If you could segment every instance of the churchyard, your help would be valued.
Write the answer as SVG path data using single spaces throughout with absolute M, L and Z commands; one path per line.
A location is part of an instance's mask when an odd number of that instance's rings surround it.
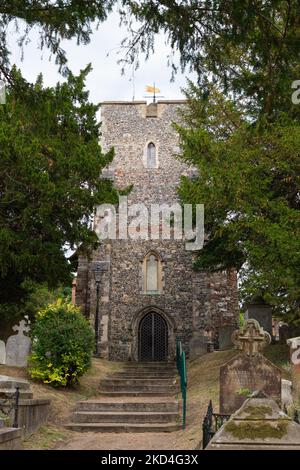
M 181 429 L 168 433 L 109 433 L 77 432 L 66 429 L 66 424 L 70 421 L 70 417 L 78 401 L 96 399 L 99 395 L 99 385 L 108 374 L 117 373 L 123 369 L 123 363 L 115 362 L 94 358 L 91 369 L 82 377 L 78 386 L 70 389 L 55 389 L 48 385 L 38 383 L 29 378 L 25 367 L 17 367 L 6 365 L 0 365 L 0 375 L 4 375 L 28 380 L 31 392 L 40 399 L 50 399 L 51 403 L 47 423 L 43 423 L 41 427 L 32 434 L 26 435 L 22 442 L 22 449 L 100 449 L 132 449 L 200 449 L 202 445 L 202 425 L 209 401 L 213 403 L 214 411 L 219 411 L 220 388 L 220 370 L 222 378 L 222 368 L 238 358 L 242 353 L 231 348 L 225 351 L 217 351 L 203 355 L 188 362 L 187 417 L 187 425 L 185 430 Z M 283 380 L 291 380 L 293 373 L 290 363 L 289 348 L 286 344 L 274 344 L 266 346 L 264 353 L 266 363 L 271 364 Z M 233 397 L 234 393 L 227 391 L 227 398 Z M 180 395 L 178 397 L 180 403 Z

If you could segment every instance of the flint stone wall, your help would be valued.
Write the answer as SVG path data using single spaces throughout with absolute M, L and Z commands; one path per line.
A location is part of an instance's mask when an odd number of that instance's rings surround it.
M 211 332 L 212 336 L 216 335 L 220 326 L 237 325 L 238 306 L 236 273 L 232 271 L 211 274 L 195 272 L 192 267 L 195 254 L 191 251 L 186 251 L 183 240 L 128 240 L 104 241 L 90 260 L 80 256 L 76 292 L 76 301 L 93 325 L 96 308 L 96 287 L 91 268 L 93 262 L 98 260 L 111 262 L 109 270 L 102 274 L 100 289 L 100 348 L 102 356 L 115 360 L 138 360 L 138 325 L 143 313 L 154 309 L 164 317 L 167 323 L 169 332 L 169 359 L 173 361 L 175 353 L 175 336 L 182 338 L 187 355 L 189 351 L 189 343 L 194 329 L 203 329 Z M 156 113 L 158 117 L 147 117 L 147 106 L 145 102 L 125 103 L 103 103 L 101 112 L 102 124 L 102 146 L 105 151 L 115 147 L 115 158 L 105 173 L 111 177 L 118 188 L 125 188 L 133 183 L 133 189 L 128 198 L 128 203 L 161 204 L 172 204 L 178 200 L 177 191 L 181 175 L 192 175 L 196 172 L 173 155 L 179 152 L 177 133 L 172 126 L 173 121 L 179 122 L 178 108 L 185 106 L 184 102 L 158 102 L 156 109 L 151 109 L 151 114 Z M 161 258 L 163 270 L 162 277 L 162 293 L 153 295 L 143 293 L 141 269 L 142 261 L 150 250 L 155 250 Z M 155 144 L 158 156 L 158 168 L 145 169 L 145 150 L 151 141 Z

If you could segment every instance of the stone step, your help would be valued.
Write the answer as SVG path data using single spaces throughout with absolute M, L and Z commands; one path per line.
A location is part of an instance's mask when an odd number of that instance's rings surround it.
M 160 376 L 169 375 L 173 376 L 174 375 L 178 375 L 178 371 L 173 369 L 169 370 L 170 369 L 165 369 L 145 368 L 139 368 L 131 367 L 133 368 L 124 369 L 112 372 L 113 373 L 109 375 L 120 374 L 135 374 L 133 373 L 140 374 L 152 374 Z
M 159 369 L 151 367 L 147 368 L 131 367 L 132 368 L 125 369 L 119 370 L 121 371 L 116 371 L 116 373 L 129 373 L 148 374 L 152 373 L 156 375 L 166 375 L 164 374 L 172 375 L 176 375 L 178 374 L 177 370 L 173 369 L 165 369 L 159 368 Z
M 165 391 L 167 390 L 159 391 L 138 391 L 130 389 L 126 389 L 128 390 L 100 390 L 99 393 L 100 396 L 111 397 L 109 398 L 116 397 L 173 397 L 177 394 L 179 390 L 178 389 L 175 393 L 172 389 L 172 391 Z
M 107 376 L 106 378 L 109 379 L 125 378 L 132 379 L 149 379 L 160 380 L 160 378 L 165 379 L 169 379 L 173 381 L 173 380 L 178 379 L 179 376 L 174 374 L 174 375 L 167 374 L 141 373 L 136 372 L 134 373 L 118 373 Z
M 172 385 L 150 384 L 140 385 L 123 383 L 111 384 L 112 383 L 107 384 L 102 381 L 100 387 L 100 391 L 115 391 L 122 392 L 120 391 L 128 392 L 132 391 L 137 392 L 151 392 L 156 393 L 166 392 L 171 394 L 175 394 L 179 391 L 178 385 Z
M 170 423 L 132 423 L 70 423 L 66 425 L 66 428 L 74 431 L 85 432 L 113 432 L 117 433 L 130 432 L 134 433 L 143 432 L 171 432 L 176 431 L 180 429 L 180 425 L 175 422 Z
M 10 389 L 0 389 L 0 399 L 10 398 L 14 398 L 13 397 L 15 393 L 15 389 L 8 388 Z M 24 389 L 26 390 L 19 390 L 19 399 L 32 399 L 33 397 L 33 393 L 28 390 Z
M 138 423 L 165 423 L 176 422 L 177 419 L 179 419 L 179 414 L 175 412 L 130 412 L 119 411 L 117 412 L 107 411 L 109 412 L 81 411 L 77 411 L 73 413 L 73 422 L 78 423 L 123 423 L 125 422 L 129 424 Z
M 178 377 L 178 374 L 172 373 L 164 373 L 149 371 L 144 371 L 135 370 L 128 372 L 124 373 L 120 373 L 121 378 L 122 377 L 130 377 L 135 376 L 139 378 L 153 378 L 158 379 Z M 116 375 L 119 376 L 119 373 L 115 374 L 107 374 L 105 378 L 112 378 Z
M 123 369 L 138 368 L 143 369 L 147 369 L 152 368 L 158 370 L 158 369 L 169 370 L 176 370 L 176 364 L 172 362 L 173 363 L 157 362 L 130 362 L 132 363 L 127 363 L 123 365 Z
M 128 386 L 132 387 L 139 386 L 137 387 L 144 386 L 170 386 L 175 385 L 179 382 L 175 379 L 163 378 L 158 379 L 156 378 L 153 379 L 149 378 L 127 378 L 112 378 L 102 379 L 100 382 L 100 386 L 110 387 L 120 386 L 124 386 L 124 387 Z
M 124 412 L 137 412 L 141 411 L 146 412 L 175 412 L 175 413 L 179 411 L 179 403 L 176 401 L 162 401 L 164 400 L 156 401 L 135 401 L 129 402 L 120 401 L 116 402 L 112 401 L 108 402 L 97 400 L 89 400 L 77 402 L 76 407 L 76 411 L 108 411 L 117 412 L 115 411 Z

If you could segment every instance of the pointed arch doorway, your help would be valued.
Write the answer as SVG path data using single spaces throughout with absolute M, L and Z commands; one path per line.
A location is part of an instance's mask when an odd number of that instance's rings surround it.
M 168 356 L 168 327 L 166 322 L 160 314 L 154 311 L 151 311 L 144 315 L 139 324 L 139 361 L 166 361 Z

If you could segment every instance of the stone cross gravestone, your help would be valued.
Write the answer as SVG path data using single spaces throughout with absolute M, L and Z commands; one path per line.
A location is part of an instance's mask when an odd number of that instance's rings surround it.
M 30 331 L 29 321 L 26 319 L 20 321 L 19 325 L 15 325 L 13 328 L 13 331 L 17 331 L 17 334 L 9 337 L 6 344 L 6 364 L 12 366 L 25 367 L 27 366 L 28 356 L 30 354 L 31 342 L 30 338 L 24 334 Z
M 264 357 L 261 353 L 264 347 L 271 342 L 271 338 L 269 334 L 262 329 L 256 320 L 251 319 L 247 321 L 243 327 L 233 333 L 232 338 L 235 348 L 242 351 L 220 368 L 220 413 L 230 414 L 236 411 L 243 403 L 247 398 L 248 395 L 258 390 L 263 392 L 269 397 L 281 403 L 281 370 Z
M 263 330 L 263 329 L 255 319 L 249 319 L 242 328 L 233 332 L 232 337 L 233 344 L 235 345 L 236 349 L 243 351 L 243 353 L 249 356 L 253 356 L 261 352 L 268 343 L 269 345 L 271 341 L 271 337 L 269 333 Z
M 0 364 L 5 364 L 6 358 L 6 349 L 4 341 L 1 341 L 0 339 Z

